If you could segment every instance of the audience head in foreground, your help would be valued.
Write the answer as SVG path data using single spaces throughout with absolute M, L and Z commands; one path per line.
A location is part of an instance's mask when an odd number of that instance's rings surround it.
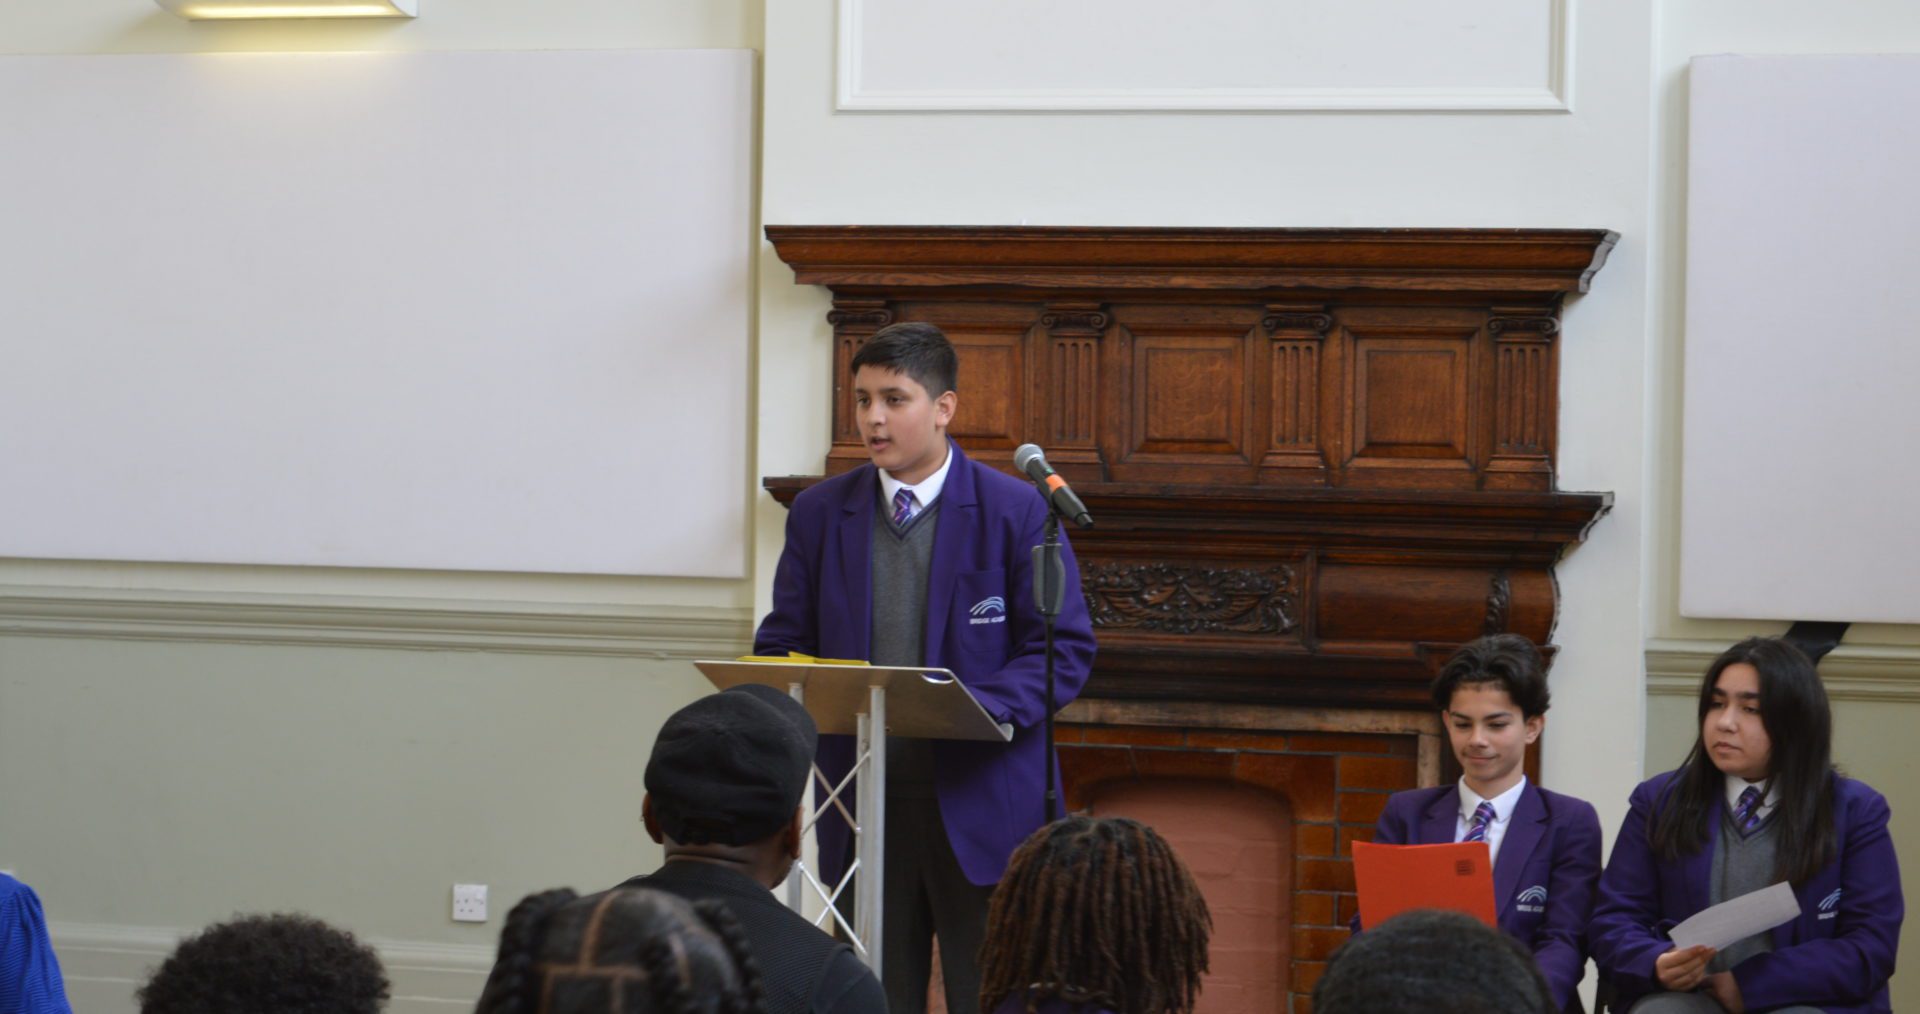
M 513 909 L 502 932 L 498 957 L 475 1014 L 760 1014 L 760 980 L 742 931 L 723 905 L 711 902 L 691 903 L 655 890 L 617 889 L 583 897 L 566 888 L 531 895 Z
M 800 854 L 802 821 L 799 809 L 819 736 L 811 718 L 797 701 L 769 686 L 743 685 L 696 700 L 669 717 L 659 734 L 645 770 L 643 819 L 650 836 L 665 847 L 667 858 L 701 859 L 733 867 L 771 888 L 783 881 Z
M 211 927 L 183 940 L 138 992 L 141 1014 L 372 1014 L 383 1008 L 390 994 L 388 978 L 376 953 L 349 934 L 310 917 L 292 914 L 243 916 Z
M 1112 1012 L 1116 1014 L 1185 1014 L 1193 1009 L 1208 962 L 1208 941 L 1212 925 L 1207 905 L 1188 870 L 1163 839 L 1150 828 L 1131 819 L 1074 817 L 1041 827 L 1016 850 L 991 900 L 986 943 L 981 958 L 983 1012 Z
M 1402 914 L 1355 937 L 1336 951 L 1315 987 L 1311 1004 L 1315 1014 L 1551 1014 L 1556 1010 L 1547 985 L 1528 950 L 1512 938 L 1468 916 L 1453 912 L 1422 910 Z

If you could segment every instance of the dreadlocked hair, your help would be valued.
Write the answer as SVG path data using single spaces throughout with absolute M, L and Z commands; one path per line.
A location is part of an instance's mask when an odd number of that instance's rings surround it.
M 1016 850 L 990 902 L 987 941 L 981 953 L 982 1010 L 993 1011 L 1010 996 L 1024 993 L 1028 1013 L 1046 998 L 1102 1005 L 1119 1014 L 1191 1014 L 1208 964 L 1208 941 L 1213 924 L 1206 903 L 1187 868 L 1157 833 L 1133 819 L 1073 817 L 1040 828 Z
M 705 903 L 698 909 L 680 898 L 649 889 L 619 889 L 582 897 L 563 889 L 532 895 L 515 908 L 502 935 L 500 955 L 475 1014 L 762 1014 L 760 979 L 741 928 L 723 907 Z

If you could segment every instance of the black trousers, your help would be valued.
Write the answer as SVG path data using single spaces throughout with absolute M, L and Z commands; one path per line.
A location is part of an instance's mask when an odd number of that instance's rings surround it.
M 979 955 L 985 936 L 988 904 L 993 888 L 973 885 L 964 874 L 952 850 L 937 799 L 920 796 L 887 798 L 883 887 L 882 977 L 890 1014 L 925 1014 L 932 968 L 932 942 L 937 935 L 948 1014 L 978 1014 L 980 986 Z

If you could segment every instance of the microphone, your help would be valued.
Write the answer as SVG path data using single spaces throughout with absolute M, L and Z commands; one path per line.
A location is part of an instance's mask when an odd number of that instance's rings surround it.
M 1061 477 L 1048 465 L 1041 447 L 1028 442 L 1015 450 L 1014 464 L 1033 481 L 1044 488 L 1052 509 L 1081 528 L 1092 527 L 1094 523 L 1084 504 Z

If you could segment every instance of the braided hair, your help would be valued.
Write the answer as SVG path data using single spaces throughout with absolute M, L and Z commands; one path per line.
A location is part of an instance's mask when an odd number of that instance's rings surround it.
M 1120 1014 L 1188 1014 L 1193 1011 L 1207 967 L 1211 918 L 1205 901 L 1185 865 L 1154 830 L 1132 819 L 1073 817 L 1040 828 L 1016 850 L 990 904 L 987 939 L 981 954 L 982 1010 L 993 1011 L 1010 996 L 1024 992 L 1029 1013 L 1045 999 L 1098 1004 Z
M 762 1014 L 762 983 L 742 928 L 725 906 L 714 901 L 693 903 L 649 889 L 619 889 L 582 897 L 565 888 L 531 895 L 514 908 L 503 931 L 498 957 L 475 1014 Z

